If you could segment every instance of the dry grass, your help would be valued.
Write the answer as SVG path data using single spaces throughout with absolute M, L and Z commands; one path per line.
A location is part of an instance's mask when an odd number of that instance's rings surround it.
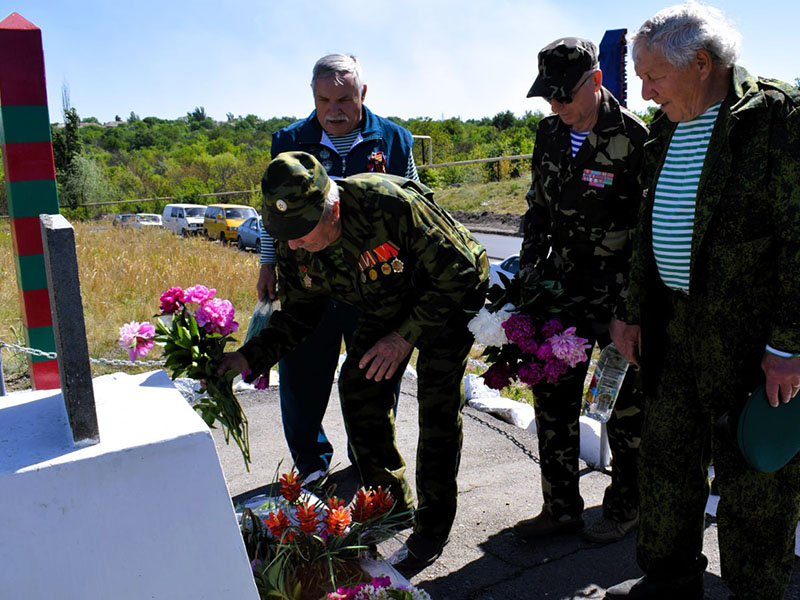
M 128 358 L 117 344 L 118 330 L 121 325 L 132 320 L 152 320 L 157 311 L 159 295 L 170 286 L 186 287 L 200 283 L 217 290 L 217 296 L 231 300 L 236 308 L 240 331 L 236 338 L 243 339 L 256 301 L 255 284 L 258 273 L 258 257 L 252 253 L 246 253 L 200 238 L 183 239 L 162 229 L 140 230 L 116 230 L 104 223 L 75 223 L 75 234 L 84 313 L 90 357 Z M 0 230 L 0 327 L 0 340 L 22 344 L 22 326 L 9 230 L 7 226 Z M 24 362 L 4 351 L 4 372 L 26 369 Z M 93 373 L 100 374 L 104 369 L 93 366 Z M 152 358 L 158 358 L 157 351 Z

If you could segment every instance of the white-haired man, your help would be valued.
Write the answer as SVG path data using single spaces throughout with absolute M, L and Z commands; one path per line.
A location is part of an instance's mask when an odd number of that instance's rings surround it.
M 644 99 L 656 101 L 662 110 L 654 116 L 644 154 L 642 177 L 646 193 L 632 255 L 629 298 L 612 324 L 611 336 L 630 361 L 641 357 L 646 397 L 639 466 L 640 514 L 637 560 L 646 576 L 607 589 L 606 598 L 658 598 L 703 599 L 703 575 L 708 561 L 702 553 L 708 484 L 707 471 L 712 456 L 720 499 L 717 517 L 722 576 L 738 600 L 777 600 L 783 598 L 794 564 L 794 533 L 800 507 L 800 458 L 770 474 L 751 468 L 734 442 L 714 425 L 764 381 L 770 404 L 790 401 L 800 386 L 800 277 L 800 99 L 797 90 L 778 81 L 753 77 L 735 63 L 740 36 L 718 10 L 694 2 L 664 9 L 645 22 L 633 38 L 633 57 Z

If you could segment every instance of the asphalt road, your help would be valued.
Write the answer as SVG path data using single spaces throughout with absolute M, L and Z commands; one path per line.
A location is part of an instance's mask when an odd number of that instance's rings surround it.
M 472 231 L 474 236 L 487 250 L 487 254 L 491 260 L 501 260 L 512 254 L 519 254 L 521 245 L 522 238 L 513 236 L 483 233 Z
M 526 542 L 513 534 L 513 523 L 538 513 L 542 501 L 537 436 L 467 407 L 464 412 L 464 441 L 459 479 L 459 508 L 450 541 L 440 560 L 410 579 L 412 583 L 428 591 L 434 600 L 600 600 L 609 586 L 640 574 L 635 561 L 635 536 L 601 547 L 583 541 L 577 534 L 565 534 L 540 542 Z M 235 502 L 264 491 L 264 486 L 273 481 L 280 461 L 284 472 L 291 464 L 282 433 L 277 388 L 242 393 L 238 395 L 249 419 L 253 462 L 250 473 L 245 471 L 236 445 L 226 446 L 220 429 L 213 432 L 228 486 Z M 335 386 L 323 425 L 335 449 L 333 471 L 330 481 L 337 486 L 336 494 L 349 499 L 359 484 L 358 475 L 345 456 L 346 437 Z M 403 384 L 396 424 L 398 448 L 406 459 L 408 480 L 414 488 L 414 459 L 417 437 L 416 380 L 405 378 Z M 709 517 L 706 522 L 705 551 L 710 563 L 705 577 L 706 599 L 727 600 L 728 591 L 721 579 L 715 520 Z M 594 470 L 581 461 L 581 491 L 586 504 L 585 520 L 590 523 L 600 517 L 603 492 L 609 481 L 608 474 Z M 800 600 L 800 569 L 796 568 L 785 600 Z M 379 549 L 387 557 L 399 546 L 399 541 L 389 541 Z

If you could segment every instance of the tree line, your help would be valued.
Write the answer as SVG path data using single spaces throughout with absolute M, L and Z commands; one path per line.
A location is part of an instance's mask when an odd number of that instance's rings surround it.
M 174 197 L 178 201 L 206 204 L 215 201 L 199 195 L 240 190 L 257 190 L 264 170 L 270 159 L 271 136 L 276 131 L 296 121 L 295 117 L 260 118 L 256 115 L 238 116 L 229 113 L 225 122 L 213 121 L 200 106 L 177 119 L 141 118 L 132 111 L 126 120 L 118 117 L 111 123 L 101 124 L 93 117 L 81 119 L 77 110 L 64 103 L 64 125 L 51 125 L 60 206 L 72 219 L 113 212 L 159 212 L 165 201 L 95 206 L 99 203 L 136 199 Z M 527 112 L 520 118 L 507 111 L 480 119 L 390 118 L 416 135 L 431 136 L 434 163 L 532 153 L 538 122 L 545 116 L 539 112 Z M 421 181 L 434 188 L 470 183 L 479 183 L 520 176 L 529 170 L 528 161 L 504 161 L 497 163 L 420 170 Z M 236 202 L 258 206 L 260 201 L 258 194 L 236 197 Z M 4 184 L 0 184 L 0 214 L 8 214 Z M 423 164 L 422 143 L 413 146 L 416 163 Z

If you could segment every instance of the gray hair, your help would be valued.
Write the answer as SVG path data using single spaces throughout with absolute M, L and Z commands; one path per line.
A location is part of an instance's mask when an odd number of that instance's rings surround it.
M 352 74 L 360 96 L 363 89 L 363 78 L 361 66 L 357 58 L 353 55 L 337 54 L 332 54 L 323 57 L 318 60 L 313 67 L 311 85 L 313 91 L 315 81 L 333 76 L 336 83 L 341 85 L 343 82 L 342 77 L 347 74 Z
M 340 202 L 340 194 L 338 186 L 335 181 L 331 181 L 330 189 L 325 199 L 322 214 L 320 218 L 320 223 L 331 223 L 334 221 L 333 216 L 333 207 Z
M 665 8 L 646 21 L 632 37 L 632 52 L 635 63 L 638 49 L 643 46 L 649 50 L 657 46 L 662 52 L 665 59 L 674 67 L 679 69 L 687 66 L 698 50 L 705 49 L 711 55 L 712 61 L 726 67 L 732 67 L 738 55 L 741 42 L 741 35 L 734 26 L 719 9 L 695 2 L 688 2 L 683 4 Z

